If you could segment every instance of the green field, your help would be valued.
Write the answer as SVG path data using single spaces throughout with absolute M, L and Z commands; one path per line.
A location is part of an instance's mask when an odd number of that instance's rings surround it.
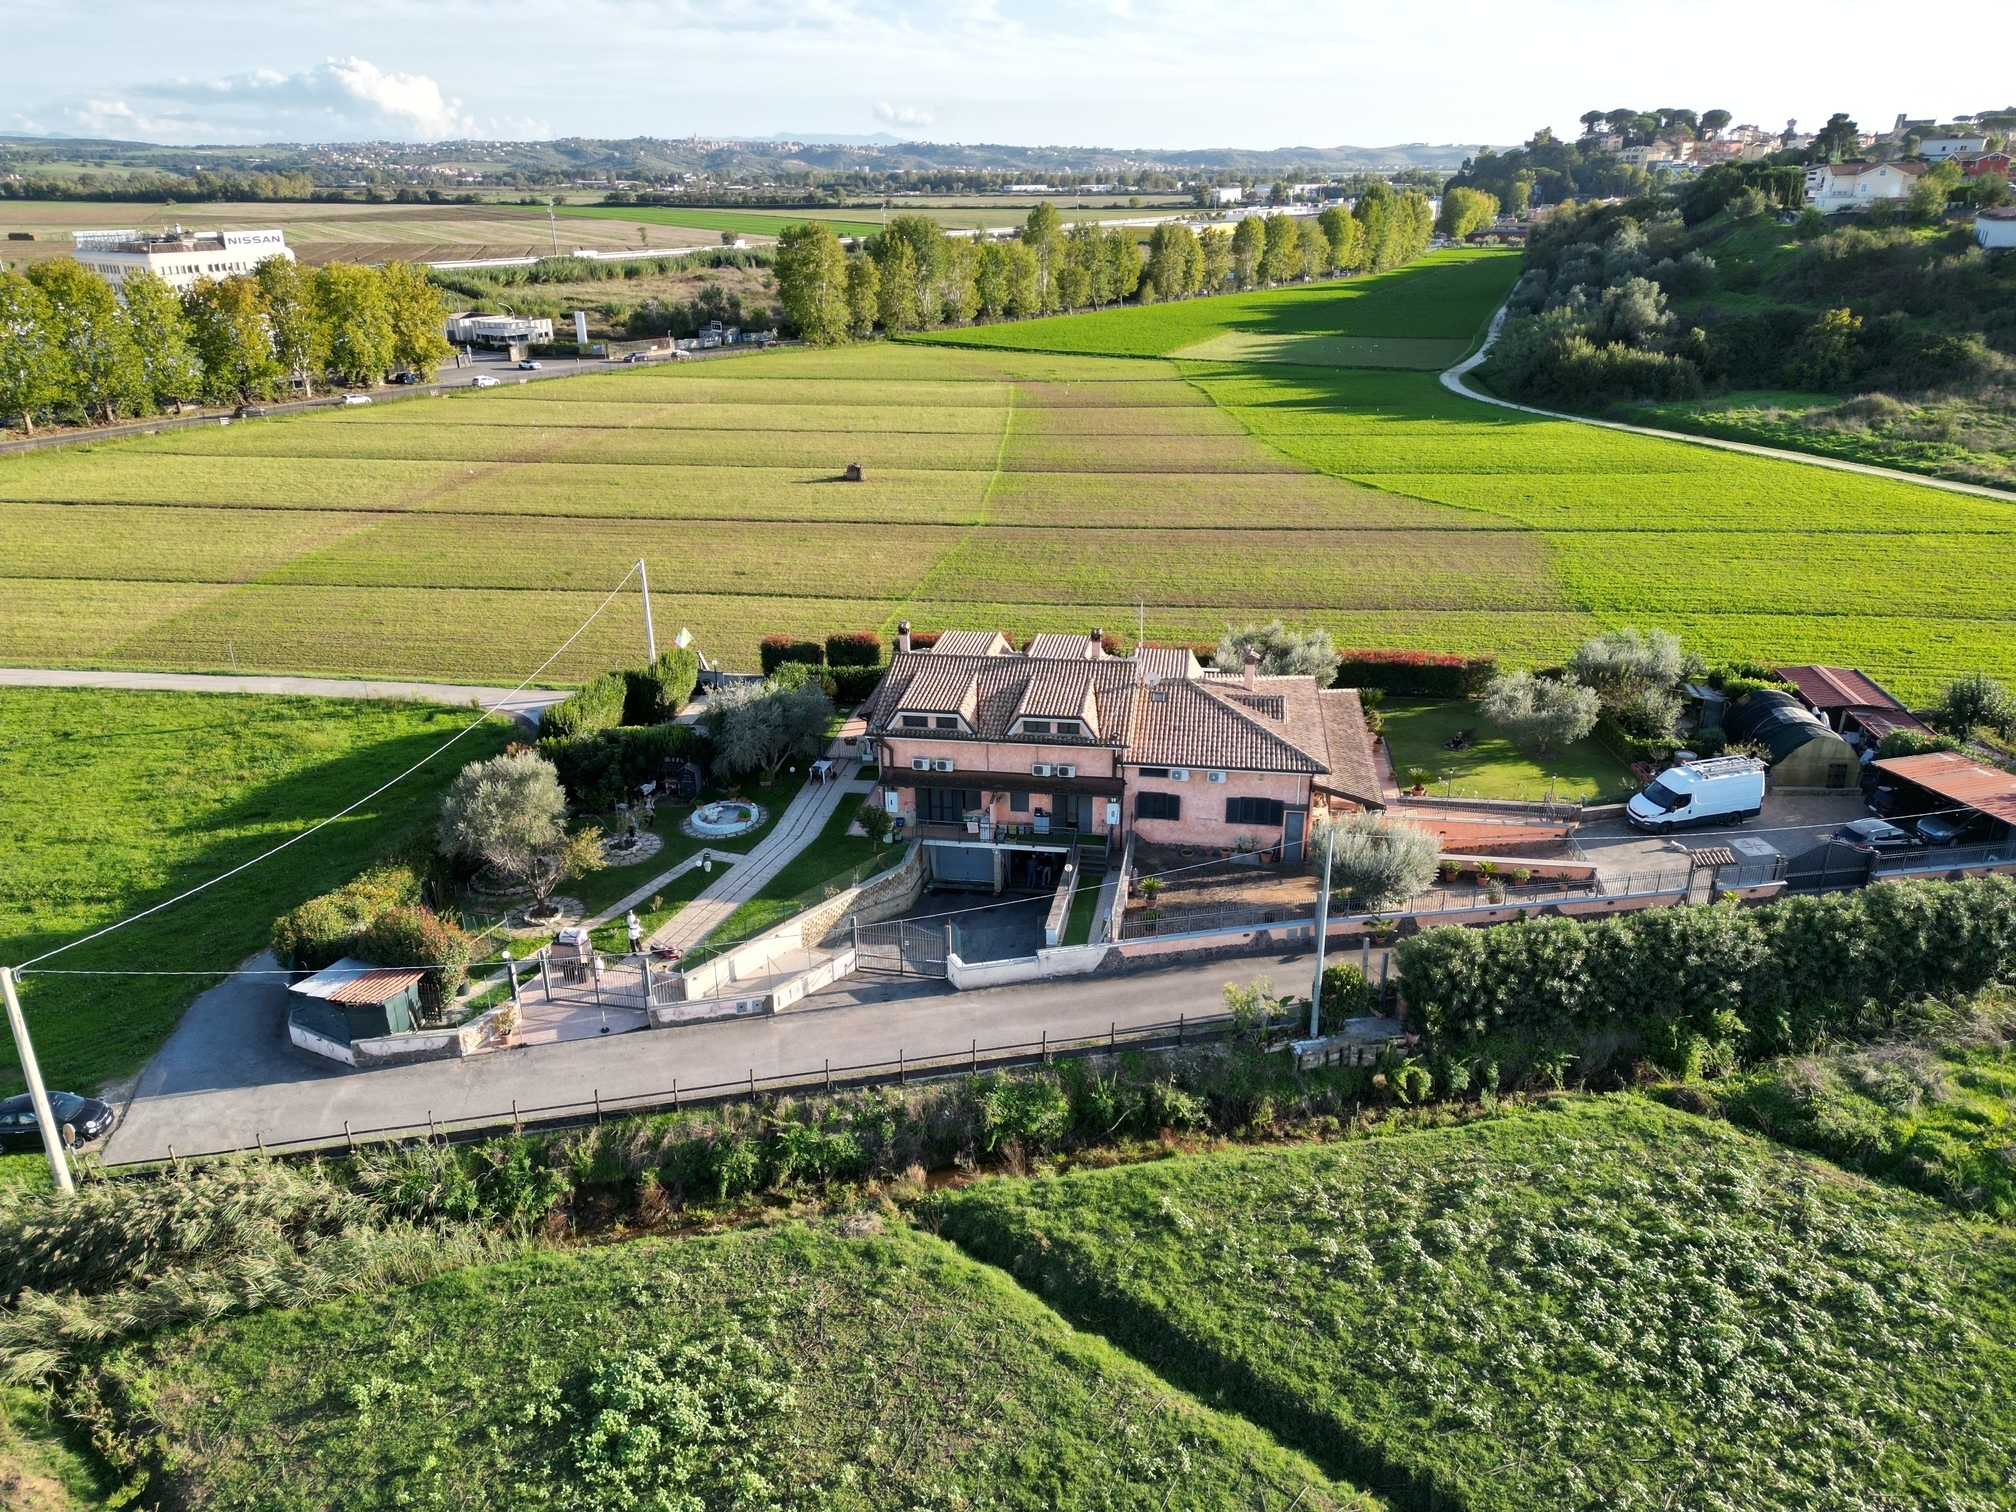
M 471 712 L 417 704 L 139 692 L 9 689 L 0 692 L 0 956 L 21 962 L 232 868 L 368 793 L 428 754 L 474 717 Z M 213 975 L 114 977 L 52 973 L 138 968 L 163 972 L 224 972 L 263 948 L 274 916 L 340 883 L 432 823 L 441 791 L 463 764 L 495 754 L 511 736 L 503 723 L 491 720 L 410 778 L 313 838 L 189 901 L 48 962 L 52 974 L 29 973 L 21 996 L 49 1084 L 85 1093 L 138 1069 Z M 11 1040 L 0 1042 L 0 1087 L 11 1093 L 21 1085 Z
M 1240 361 L 1271 360 L 1335 366 L 1448 366 L 1479 338 L 1516 276 L 1516 258 L 1511 253 L 1466 251 L 1436 252 L 1405 268 L 1367 277 L 1175 302 L 929 333 L 915 340 L 993 349 L 1146 357 L 1191 356 Z M 1409 361 L 1372 361 L 1368 337 L 1409 342 Z M 1359 340 L 1340 346 L 1339 338 Z
M 1220 341 L 1423 364 L 1470 341 L 1517 271 L 1507 255 L 1440 254 L 1387 276 L 944 332 L 922 341 L 789 351 L 234 424 L 0 458 L 0 663 L 517 680 L 569 636 L 640 554 L 648 560 L 660 627 L 690 626 L 703 649 L 731 666 L 751 666 L 764 633 L 991 625 L 1012 632 L 1144 629 L 1156 641 L 1214 641 L 1227 621 L 1276 615 L 1329 628 L 1341 644 L 1497 653 L 1507 664 L 1548 665 L 1598 626 L 1634 623 L 1676 630 L 1702 655 L 1857 664 L 1914 700 L 1967 669 L 2016 677 L 2016 604 L 2004 582 L 2016 504 L 1498 411 L 1448 392 L 1430 372 L 1165 358 Z M 625 595 L 543 675 L 568 683 L 635 656 L 643 638 L 636 599 Z M 835 481 L 849 461 L 866 467 L 863 484 Z
M 630 1350 L 665 1354 L 685 1344 L 740 1335 L 761 1350 L 744 1375 L 791 1391 L 789 1404 L 727 1420 L 691 1401 L 674 1443 L 710 1430 L 755 1449 L 771 1494 L 753 1501 L 699 1479 L 696 1500 L 635 1505 L 737 1507 L 1105 1509 L 1174 1512 L 1251 1508 L 1370 1509 L 1370 1502 L 1240 1420 L 1173 1391 L 1107 1344 L 1074 1332 L 1004 1276 L 908 1229 L 844 1238 L 833 1226 L 793 1224 L 769 1230 L 553 1252 L 456 1274 L 375 1300 L 352 1300 L 195 1328 L 132 1351 L 120 1367 L 176 1462 L 165 1487 L 183 1504 L 291 1509 L 414 1507 L 528 1508 L 629 1505 L 590 1493 L 569 1450 L 588 1373 Z
M 943 1231 L 1180 1387 L 1228 1404 L 1319 1464 L 1405 1506 L 1515 1512 L 1538 1507 L 1886 1508 L 2007 1506 L 2016 1407 L 2003 1385 L 2016 1361 L 2016 1246 L 2005 1229 L 1969 1228 L 1915 1195 L 1861 1183 L 1718 1125 L 1624 1097 L 1427 1133 L 1319 1147 L 1178 1158 L 1112 1170 L 974 1186 L 946 1203 Z

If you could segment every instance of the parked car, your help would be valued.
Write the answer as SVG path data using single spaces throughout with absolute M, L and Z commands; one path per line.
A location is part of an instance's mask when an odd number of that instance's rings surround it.
M 501 380 L 486 374 L 477 376 L 471 380 L 470 386 L 476 388 L 489 388 L 501 385 Z
M 110 1129 L 115 1112 L 106 1102 L 63 1091 L 50 1091 L 48 1095 L 52 1113 L 60 1124 L 71 1127 L 80 1143 L 98 1138 Z M 13 1147 L 25 1144 L 39 1146 L 41 1137 L 31 1096 L 23 1092 L 0 1102 L 0 1146 Z
M 1961 810 L 1919 816 L 1911 822 L 1920 843 L 1931 846 L 1987 843 L 1994 839 L 1999 821 L 1977 811 Z
M 1918 848 L 1920 843 L 1916 837 L 1883 819 L 1865 818 L 1843 825 L 1835 832 L 1834 840 L 1853 849 L 1867 853 L 1882 854 Z
M 536 360 L 526 359 L 515 364 L 518 370 L 538 370 L 542 368 L 543 364 Z
M 266 407 L 255 404 L 242 404 L 233 411 L 234 418 L 244 419 L 265 417 L 268 413 Z
M 623 361 L 628 364 L 641 364 L 651 360 L 650 354 L 643 352 L 631 352 L 624 357 Z
M 1626 804 L 1626 820 L 1634 827 L 1654 833 L 1704 825 L 1739 823 L 1760 813 L 1765 789 L 1765 767 L 1748 757 L 1723 757 L 1674 766 L 1654 779 Z
M 361 406 L 373 404 L 372 396 L 361 394 L 346 394 L 341 401 L 342 406 Z
M 395 384 L 404 385 L 413 385 L 423 382 L 422 376 L 409 371 L 402 371 L 393 374 L 390 381 Z

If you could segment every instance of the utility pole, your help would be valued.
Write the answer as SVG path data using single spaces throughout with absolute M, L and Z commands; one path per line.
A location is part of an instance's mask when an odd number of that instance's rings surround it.
M 557 241 L 557 223 L 554 197 L 549 195 L 549 231 L 551 235 L 551 247 L 554 255 L 558 256 Z
M 15 974 L 12 968 L 0 967 L 0 994 L 4 994 L 5 1008 L 23 1074 L 27 1081 L 35 1114 L 56 1189 L 60 1194 L 71 1195 L 74 1188 L 60 1133 L 56 1126 L 17 994 Z
M 636 565 L 639 574 L 647 652 L 647 666 L 656 662 L 655 632 L 651 608 L 645 559 L 639 558 Z
M 1317 905 L 1316 922 L 1316 955 L 1311 997 L 1309 1037 L 1313 1039 L 1320 1036 L 1320 1010 L 1331 883 L 1331 867 L 1335 830 L 1334 825 L 1328 825 L 1326 831 L 1323 870 Z

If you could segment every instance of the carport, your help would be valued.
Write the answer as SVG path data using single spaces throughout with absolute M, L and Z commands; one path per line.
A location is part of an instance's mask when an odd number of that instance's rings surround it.
M 1930 752 L 1878 761 L 1872 764 L 1885 783 L 1895 788 L 1895 799 L 1890 806 L 1893 819 L 1965 811 L 1981 816 L 1984 842 L 2002 838 L 2016 821 L 2016 776 L 1955 752 Z

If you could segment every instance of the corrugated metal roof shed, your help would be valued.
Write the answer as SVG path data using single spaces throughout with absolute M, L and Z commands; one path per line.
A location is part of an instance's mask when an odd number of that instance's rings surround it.
M 1777 673 L 1795 686 L 1813 708 L 1826 710 L 1849 708 L 1905 712 L 1905 706 L 1859 670 L 1815 665 L 1777 667 Z
M 1912 783 L 1959 806 L 1970 808 L 2016 824 L 2016 776 L 1954 752 L 1930 752 L 1875 762 L 1878 769 Z
M 385 1002 L 420 982 L 425 975 L 425 968 L 382 967 L 350 957 L 345 957 L 306 980 L 292 985 L 290 991 L 332 1002 L 355 1005 L 373 1005 Z

